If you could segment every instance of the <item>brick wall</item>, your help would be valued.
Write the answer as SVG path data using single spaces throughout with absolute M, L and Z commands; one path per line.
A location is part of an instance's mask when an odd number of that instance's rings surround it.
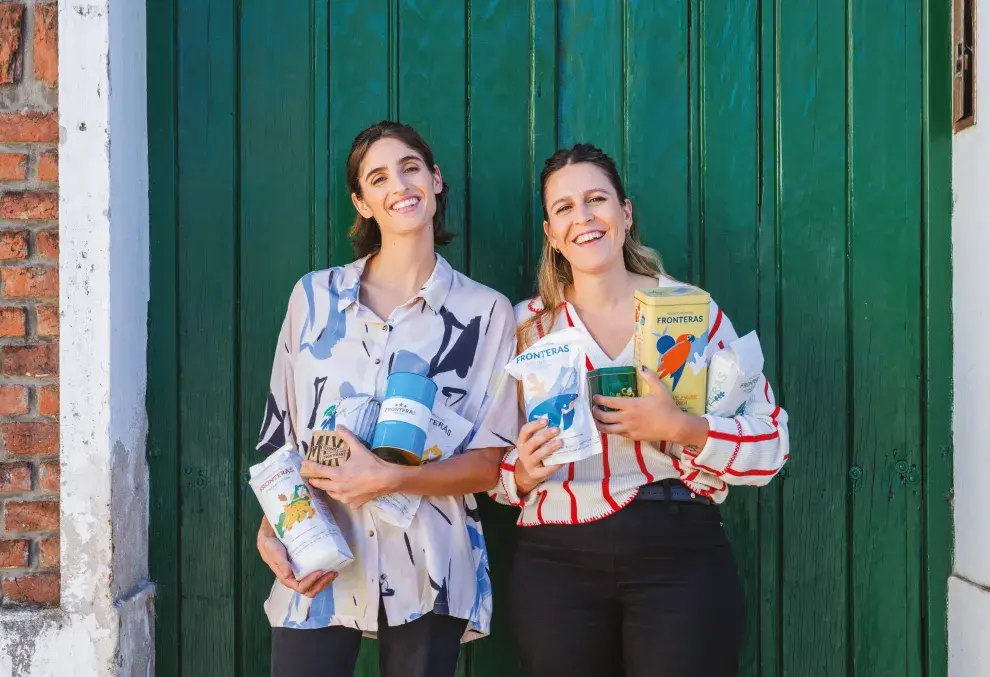
M 0 1 L 0 442 L 0 577 L 2 581 L 1 607 L 57 604 L 59 600 L 59 555 L 58 306 L 58 233 L 57 4 L 50 0 Z

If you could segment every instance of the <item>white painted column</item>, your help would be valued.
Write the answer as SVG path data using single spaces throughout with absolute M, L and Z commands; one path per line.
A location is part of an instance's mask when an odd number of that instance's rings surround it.
M 990 673 L 990 489 L 990 349 L 986 343 L 990 335 L 990 277 L 987 272 L 990 261 L 990 208 L 987 197 L 990 186 L 990 5 L 984 3 L 977 12 L 977 90 L 976 125 L 956 134 L 953 140 L 953 213 L 952 224 L 953 252 L 954 411 L 953 418 L 954 454 L 954 504 L 955 536 L 954 573 L 949 585 L 949 677 L 987 677 Z
M 147 418 L 145 408 L 147 321 L 149 282 L 145 0 L 59 0 L 60 231 L 61 561 L 61 608 L 7 613 L 0 616 L 0 676 L 83 675 L 149 675 L 153 670 L 153 586 L 147 581 L 148 476 L 145 455 Z

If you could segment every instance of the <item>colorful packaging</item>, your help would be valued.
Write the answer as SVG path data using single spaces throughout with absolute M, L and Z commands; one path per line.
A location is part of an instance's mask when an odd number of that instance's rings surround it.
M 374 434 L 372 451 L 387 461 L 417 466 L 421 463 L 431 419 L 431 413 L 437 390 L 436 384 L 430 379 L 419 374 L 408 372 L 393 372 L 388 378 L 385 397 L 382 404 Z
M 261 462 L 250 468 L 250 484 L 280 541 L 285 545 L 294 576 L 299 580 L 316 571 L 339 571 L 353 562 L 353 555 L 327 506 L 300 475 L 302 458 L 291 445 L 286 445 Z
M 636 290 L 634 349 L 634 360 L 637 367 L 642 365 L 658 374 L 671 392 L 676 403 L 683 411 L 698 415 L 705 413 L 706 386 L 706 350 L 708 346 L 710 297 L 707 292 L 688 285 L 666 287 L 654 287 Z M 639 396 L 646 396 L 650 388 L 642 375 L 637 375 Z
M 588 372 L 589 397 L 594 405 L 594 395 L 600 395 L 608 397 L 637 397 L 636 369 L 632 367 L 611 367 L 598 369 Z M 612 411 L 607 407 L 595 405 L 606 411 Z
M 333 401 L 325 408 L 321 430 L 314 431 L 305 455 L 305 460 L 336 468 L 350 457 L 350 449 L 345 440 L 334 431 L 338 424 L 350 431 L 367 446 L 371 444 L 381 404 L 369 396 L 344 397 Z M 311 475 L 303 471 L 303 477 L 310 479 Z
M 762 374 L 764 359 L 759 341 L 755 332 L 751 332 L 730 343 L 728 347 L 713 354 L 708 369 L 708 380 L 706 404 L 706 412 L 714 415 L 730 417 L 738 414 L 756 386 Z
M 584 335 L 576 328 L 570 328 L 548 335 L 528 348 L 506 365 L 506 370 L 521 382 L 527 421 L 547 418 L 550 427 L 558 427 L 561 431 L 557 438 L 564 446 L 544 460 L 544 466 L 571 463 L 602 453 L 601 435 L 597 429 L 592 416 L 588 391 L 585 340 Z
M 450 458 L 464 445 L 473 429 L 473 425 L 454 411 L 439 403 L 435 403 L 425 444 L 422 463 L 425 464 Z M 410 525 L 421 503 L 422 496 L 397 493 L 375 498 L 371 504 L 385 521 L 404 529 Z

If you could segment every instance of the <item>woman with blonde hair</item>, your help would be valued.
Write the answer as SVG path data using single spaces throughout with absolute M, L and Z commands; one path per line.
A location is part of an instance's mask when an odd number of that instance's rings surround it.
M 737 417 L 695 416 L 680 411 L 654 371 L 643 370 L 651 392 L 639 398 L 595 398 L 594 414 L 602 437 L 603 454 L 562 466 L 542 464 L 562 444 L 543 418 L 523 425 L 515 445 L 503 458 L 495 500 L 521 508 L 519 541 L 510 579 L 510 611 L 525 667 L 530 675 L 658 677 L 731 677 L 736 675 L 744 617 L 738 577 L 717 507 L 727 496 L 729 485 L 765 485 L 788 458 L 787 418 L 763 375 Z M 658 255 L 639 241 L 632 208 L 612 159 L 589 144 L 580 144 L 549 157 L 541 176 L 545 239 L 538 277 L 539 295 L 515 307 L 520 349 L 553 332 L 575 327 L 585 336 L 588 369 L 633 365 L 634 293 L 638 288 L 679 285 L 664 272 Z M 708 340 L 713 347 L 738 338 L 730 321 L 714 302 L 710 304 Z

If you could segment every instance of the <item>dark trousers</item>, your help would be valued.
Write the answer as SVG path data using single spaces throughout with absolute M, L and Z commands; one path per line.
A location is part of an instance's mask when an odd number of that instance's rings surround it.
M 510 612 L 524 666 L 531 677 L 736 677 L 744 618 L 737 571 L 715 506 L 637 500 L 611 517 L 581 525 L 550 525 L 522 528 L 511 575 Z
M 461 638 L 466 626 L 466 620 L 429 613 L 407 624 L 388 627 L 384 611 L 380 608 L 378 639 L 380 673 L 382 677 L 454 677 L 457 665 Z M 272 628 L 271 677 L 353 677 L 362 633 L 355 629 L 335 626 L 328 628 L 312 629 Z

